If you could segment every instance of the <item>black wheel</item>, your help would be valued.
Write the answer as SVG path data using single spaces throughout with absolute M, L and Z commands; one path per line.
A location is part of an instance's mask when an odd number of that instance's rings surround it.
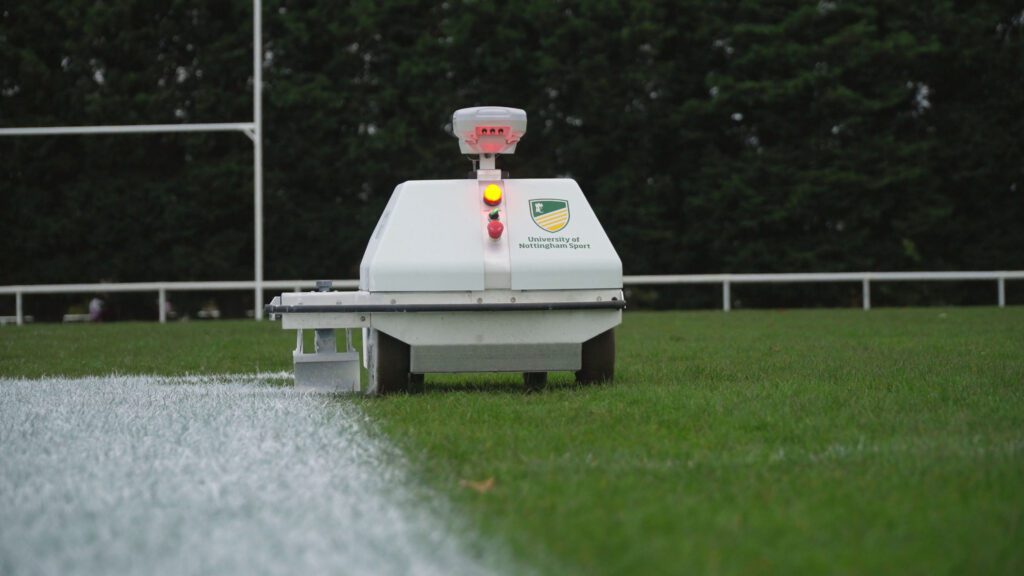
M 525 385 L 528 391 L 540 391 L 546 386 L 548 373 L 546 372 L 524 372 L 523 377 Z
M 410 361 L 410 349 L 409 345 L 373 328 L 370 335 L 372 349 L 371 358 L 371 384 L 369 392 L 382 395 L 408 392 L 411 386 Z
M 574 374 L 578 384 L 591 384 L 601 382 L 609 382 L 613 380 L 615 364 L 615 345 L 614 330 L 612 329 L 598 335 L 582 344 L 581 369 Z
M 422 393 L 425 389 L 425 374 L 409 373 L 409 389 L 410 393 Z

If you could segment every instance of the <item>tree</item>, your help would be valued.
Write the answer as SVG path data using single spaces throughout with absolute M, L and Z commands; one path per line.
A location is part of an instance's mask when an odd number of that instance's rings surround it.
M 580 182 L 624 260 L 627 273 L 1009 268 L 1024 267 L 1022 114 L 1024 107 L 1024 12 L 1012 1 L 910 3 L 773 0 L 732 0 L 710 4 L 694 0 L 473 2 L 268 0 L 264 6 L 266 276 L 271 278 L 354 277 L 368 236 L 395 185 L 406 179 L 463 177 L 470 168 L 447 134 L 453 109 L 480 104 L 514 105 L 528 110 L 531 126 L 518 154 L 501 163 L 517 177 L 572 176 Z M 26 139 L 0 139 L 4 207 L 0 221 L 12 250 L 0 251 L 0 284 L 110 280 L 241 279 L 251 277 L 251 146 L 236 134 Z M 251 115 L 251 9 L 248 0 L 212 3 L 179 0 L 46 0 L 0 7 L 0 126 L 20 125 L 240 121 Z

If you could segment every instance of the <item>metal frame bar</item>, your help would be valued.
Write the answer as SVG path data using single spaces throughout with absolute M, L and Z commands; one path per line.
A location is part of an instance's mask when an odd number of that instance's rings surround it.
M 262 9 L 261 0 L 254 0 L 253 5 L 253 115 L 254 133 L 252 138 L 254 147 L 254 271 L 254 318 L 260 321 L 263 317 L 263 177 L 262 120 Z
M 0 136 L 46 136 L 69 135 L 124 134 L 142 134 L 188 132 L 226 132 L 235 131 L 249 134 L 256 129 L 256 125 L 252 123 L 199 123 L 195 124 L 174 124 L 128 125 L 82 126 L 36 127 L 0 128 Z
M 801 283 L 834 282 L 861 282 L 865 279 L 884 281 L 996 280 L 1000 278 L 1011 279 L 1024 279 L 1024 271 L 929 271 L 917 272 L 896 271 L 892 272 L 784 273 L 723 274 L 664 275 L 640 275 L 624 276 L 624 285 L 698 284 L 717 284 L 726 281 L 733 283 Z
M 540 311 L 608 309 L 621 310 L 626 308 L 626 303 L 620 299 L 615 301 L 575 302 L 532 302 L 510 303 L 452 304 L 365 304 L 343 305 L 267 305 L 265 310 L 268 314 L 303 313 L 348 313 L 403 312 L 411 313 L 420 312 L 511 311 Z
M 722 284 L 723 312 L 731 309 L 731 284 L 857 282 L 862 284 L 864 310 L 871 310 L 870 286 L 872 282 L 944 281 L 995 281 L 997 285 L 997 306 L 1006 307 L 1006 280 L 1024 280 L 1024 271 L 973 271 L 969 272 L 880 272 L 834 273 L 682 275 L 659 275 L 625 276 L 622 281 L 625 286 L 648 285 L 675 285 Z M 60 294 L 118 292 L 157 292 L 160 309 L 159 320 L 166 323 L 167 292 L 239 290 L 253 290 L 258 286 L 256 281 L 214 281 L 210 282 L 160 282 L 22 285 L 0 286 L 0 295 L 15 295 L 17 324 L 21 325 L 24 321 L 23 298 L 24 294 Z M 297 291 L 316 288 L 316 280 L 278 280 L 259 282 L 261 288 Z M 334 288 L 358 289 L 359 280 L 331 280 Z M 256 306 L 262 312 L 262 306 Z
M 254 291 L 254 317 L 258 320 L 263 319 L 263 292 L 265 285 L 263 281 L 263 178 L 262 109 L 262 0 L 253 0 L 253 122 L 235 123 L 159 124 L 141 125 L 67 126 L 0 128 L 0 137 L 117 134 L 139 134 L 205 132 L 241 132 L 248 136 L 253 144 L 254 190 L 254 279 L 251 284 Z M 160 321 L 165 322 L 166 287 L 174 283 L 160 283 Z M 17 292 L 18 324 L 22 324 L 21 295 L 30 291 Z M 105 286 L 104 291 L 116 291 Z

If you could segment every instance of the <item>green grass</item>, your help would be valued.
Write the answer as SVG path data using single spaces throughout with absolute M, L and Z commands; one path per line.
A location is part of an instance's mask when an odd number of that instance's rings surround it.
M 429 378 L 427 395 L 358 400 L 389 437 L 406 451 L 424 482 L 450 495 L 474 526 L 502 540 L 527 563 L 553 573 L 1008 573 L 1024 572 L 1024 309 L 952 309 L 647 313 L 629 313 L 618 333 L 618 372 L 616 384 L 576 389 L 565 375 L 555 376 L 548 392 L 526 395 L 512 375 Z M 172 373 L 287 369 L 293 338 L 274 325 L 249 323 L 0 328 L 0 375 L 125 372 Z M 460 480 L 480 480 L 495 477 L 494 489 L 482 494 L 460 487 Z
M 292 371 L 290 351 L 295 343 L 294 332 L 281 330 L 279 323 L 270 322 L 234 321 L 201 322 L 195 321 L 170 323 L 162 326 L 154 323 L 132 323 L 64 325 L 44 324 L 0 328 L 0 376 L 18 376 L 34 378 L 52 375 L 81 376 L 116 373 L 172 375 Z

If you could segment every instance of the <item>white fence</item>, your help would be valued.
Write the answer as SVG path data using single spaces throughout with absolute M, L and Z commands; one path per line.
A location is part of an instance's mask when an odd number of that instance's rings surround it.
M 867 272 L 833 273 L 736 274 L 658 275 L 624 276 L 625 286 L 665 285 L 720 284 L 722 288 L 722 310 L 731 310 L 731 285 L 736 284 L 811 283 L 861 283 L 863 310 L 871 309 L 871 283 L 877 282 L 991 281 L 996 283 L 996 301 L 999 307 L 1006 307 L 1006 280 L 1024 280 L 1024 271 L 958 271 L 954 272 Z M 0 295 L 14 295 L 16 304 L 16 315 L 12 318 L 19 326 L 25 322 L 23 296 L 27 294 L 82 294 L 124 292 L 139 293 L 152 292 L 157 294 L 160 323 L 166 322 L 167 296 L 168 292 L 241 290 L 250 291 L 257 287 L 255 281 L 213 281 L 209 282 L 160 282 L 28 285 L 0 286 Z M 274 290 L 294 290 L 315 288 L 315 280 L 262 281 L 260 288 Z M 358 287 L 358 280 L 334 280 L 334 288 L 353 289 Z M 258 303 L 257 309 L 264 303 Z

